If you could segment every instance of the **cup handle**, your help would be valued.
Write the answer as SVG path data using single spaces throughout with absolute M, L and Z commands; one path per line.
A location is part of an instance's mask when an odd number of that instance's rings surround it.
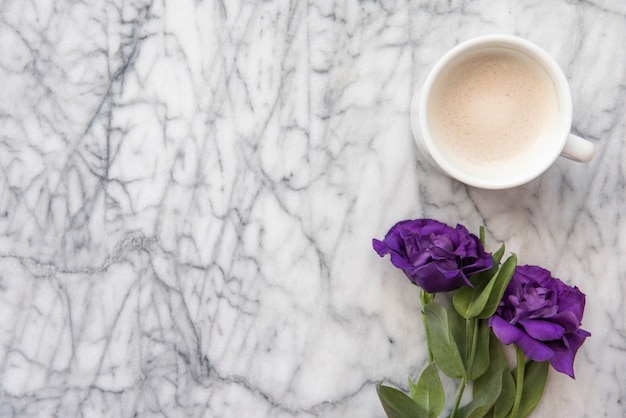
M 595 153 L 595 145 L 589 141 L 577 136 L 573 134 L 569 134 L 569 135 L 564 148 L 561 153 L 561 155 L 571 160 L 584 163 L 591 161 Z

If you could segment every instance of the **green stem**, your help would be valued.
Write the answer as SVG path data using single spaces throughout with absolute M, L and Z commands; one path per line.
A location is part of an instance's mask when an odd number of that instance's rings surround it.
M 428 360 L 429 364 L 433 362 L 433 355 L 431 349 L 430 338 L 430 334 L 428 328 L 426 317 L 426 316 L 422 311 L 422 318 L 425 334 L 425 336 L 427 344 Z
M 524 372 L 526 359 L 525 355 L 522 350 L 518 347 L 516 347 L 516 360 L 517 364 L 516 373 L 516 383 L 514 403 L 511 412 L 509 416 L 512 418 L 516 418 L 518 414 L 522 396 L 523 390 L 524 376 Z
M 465 343 L 466 341 L 465 354 L 466 366 L 468 373 L 471 366 L 469 362 L 473 339 L 472 334 L 473 326 L 472 328 L 471 322 L 475 320 L 471 319 L 466 319 L 465 322 L 465 328 L 466 336 Z
M 467 361 L 467 370 L 468 376 L 471 376 L 472 371 L 477 349 L 479 320 L 475 318 L 471 318 L 469 326 L 471 329 L 471 339 L 467 341 L 471 341 L 471 344 Z
M 423 308 L 434 300 L 434 294 L 430 294 L 426 292 L 422 289 L 420 293 L 420 300 L 422 304 L 422 319 L 427 345 L 428 360 L 431 364 L 433 361 L 433 355 L 431 349 L 431 339 L 425 314 L 424 313 Z
M 470 375 L 474 360 L 477 348 L 478 324 L 478 320 L 475 318 L 465 320 L 466 342 L 465 358 L 466 360 L 466 372 L 461 381 L 456 397 L 454 406 L 450 418 L 454 418 L 458 411 L 460 404 L 467 382 L 467 376 Z
M 467 381 L 466 377 L 464 376 L 461 381 L 456 397 L 454 406 L 450 416 L 450 418 L 455 418 L 456 415 L 459 407 L 460 403 Z

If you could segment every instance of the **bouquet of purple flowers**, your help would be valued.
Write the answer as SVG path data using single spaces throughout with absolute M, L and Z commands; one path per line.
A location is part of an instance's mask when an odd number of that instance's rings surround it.
M 389 254 L 393 265 L 404 272 L 411 282 L 421 289 L 422 316 L 428 347 L 429 363 L 416 382 L 409 380 L 409 394 L 381 384 L 376 387 L 383 407 L 389 417 L 435 418 L 447 407 L 439 372 L 459 381 L 457 394 L 452 405 L 450 418 L 467 417 L 527 417 L 534 409 L 542 396 L 550 365 L 556 370 L 574 378 L 573 362 L 576 353 L 590 333 L 580 328 L 585 304 L 585 296 L 578 288 L 567 285 L 551 275 L 549 271 L 537 266 L 518 266 L 515 253 L 503 260 L 505 245 L 492 254 L 485 251 L 484 229 L 480 229 L 480 239 L 460 224 L 454 228 L 433 219 L 404 220 L 393 226 L 382 241 L 373 239 L 373 247 L 381 257 Z M 516 364 L 512 371 L 501 344 L 515 346 Z M 459 405 L 468 382 L 473 382 L 471 401 L 464 405 Z M 434 300 L 439 293 L 445 298 L 442 302 Z

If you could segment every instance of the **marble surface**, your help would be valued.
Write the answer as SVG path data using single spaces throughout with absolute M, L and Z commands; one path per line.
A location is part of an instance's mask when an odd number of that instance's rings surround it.
M 418 291 L 370 247 L 398 220 L 428 216 L 475 230 L 484 224 L 493 250 L 503 242 L 525 263 L 540 264 L 588 295 L 583 327 L 593 334 L 580 351 L 575 364 L 577 380 L 553 372 L 535 416 L 616 417 L 626 416 L 626 156 L 624 152 L 626 117 L 626 3 L 621 0 L 552 1 L 254 1 L 227 0 L 0 1 L 0 403 L 0 416 L 383 417 L 374 386 L 380 380 L 402 387 L 425 366 L 425 348 L 419 314 Z M 411 95 L 438 57 L 462 40 L 488 33 L 516 34 L 534 41 L 554 56 L 571 84 L 574 107 L 573 131 L 597 144 L 596 158 L 587 165 L 562 159 L 532 183 L 503 192 L 470 188 L 441 175 L 425 163 L 412 138 L 409 119 Z

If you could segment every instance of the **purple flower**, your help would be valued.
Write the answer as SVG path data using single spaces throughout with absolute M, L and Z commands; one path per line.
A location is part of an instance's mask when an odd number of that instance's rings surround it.
M 490 318 L 489 323 L 498 339 L 505 344 L 515 343 L 529 359 L 539 362 L 549 360 L 554 369 L 574 378 L 573 362 L 577 351 L 590 333 L 580 328 L 585 304 L 585 295 L 577 288 L 566 285 L 561 280 L 552 277 L 550 272 L 538 266 L 518 266 L 504 294 L 496 313 Z
M 491 254 L 485 252 L 479 238 L 469 232 L 464 226 L 458 225 L 454 228 L 432 219 L 403 220 L 392 227 L 386 235 L 383 241 L 373 239 L 373 248 L 381 257 L 390 253 L 392 264 L 403 271 L 411 281 L 429 293 L 433 293 L 450 291 L 465 285 L 472 286 L 468 278 L 472 274 L 490 269 L 493 263 Z

